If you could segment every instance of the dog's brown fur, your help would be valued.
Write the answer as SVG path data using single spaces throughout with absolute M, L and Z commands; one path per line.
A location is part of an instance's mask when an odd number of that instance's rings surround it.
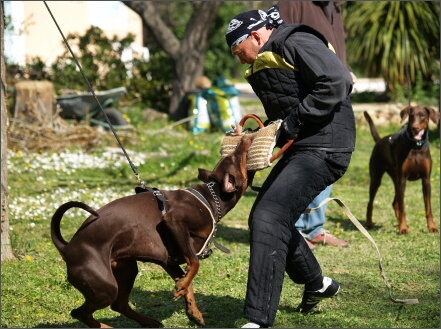
M 429 119 L 436 124 L 439 122 L 440 114 L 431 107 L 415 106 L 408 106 L 400 112 L 401 123 L 408 117 L 407 131 L 401 129 L 404 134 L 396 135 L 390 135 L 380 138 L 376 128 L 368 113 L 364 111 L 364 115 L 369 124 L 372 135 L 376 143 L 372 152 L 369 165 L 370 177 L 369 201 L 367 207 L 366 224 L 367 228 L 371 228 L 375 225 L 372 220 L 373 202 L 377 191 L 381 183 L 382 176 L 386 171 L 392 179 L 394 184 L 395 196 L 392 204 L 398 223 L 400 234 L 407 234 L 409 230 L 406 219 L 404 199 L 406 181 L 422 180 L 423 195 L 425 207 L 427 226 L 430 232 L 439 232 L 435 226 L 431 209 L 431 186 L 430 179 L 432 163 L 428 140 L 423 144 L 421 138 L 427 135 L 428 131 Z
M 107 306 L 136 321 L 144 327 L 161 327 L 161 323 L 153 318 L 134 311 L 128 304 L 129 296 L 138 272 L 137 261 L 152 262 L 160 265 L 175 281 L 173 294 L 175 299 L 184 297 L 186 304 L 186 313 L 189 319 L 200 325 L 204 325 L 204 319 L 196 304 L 192 286 L 192 280 L 198 272 L 200 263 L 196 254 L 200 251 L 213 229 L 213 218 L 208 209 L 193 195 L 184 190 L 160 191 L 165 198 L 166 214 L 162 214 L 157 198 L 152 192 L 143 192 L 115 200 L 96 211 L 81 202 L 71 201 L 60 206 L 53 216 L 51 223 L 51 239 L 67 265 L 67 277 L 69 282 L 82 293 L 85 298 L 84 304 L 71 312 L 72 316 L 90 327 L 108 327 L 92 317 L 94 312 Z M 209 202 L 215 219 L 224 215 L 233 208 L 245 192 L 252 177 L 246 168 L 246 155 L 251 143 L 250 137 L 244 137 L 236 149 L 232 154 L 221 159 L 211 172 L 200 168 L 198 178 L 206 183 L 212 182 L 216 199 L 206 184 L 191 186 Z M 72 207 L 79 207 L 91 213 L 69 242 L 64 241 L 60 231 L 60 222 L 64 213 Z M 187 267 L 185 273 L 179 265 L 185 263 Z M 175 261 L 179 257 L 182 261 Z

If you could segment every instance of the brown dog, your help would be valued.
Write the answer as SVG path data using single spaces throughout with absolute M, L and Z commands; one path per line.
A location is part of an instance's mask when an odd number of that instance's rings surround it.
M 373 202 L 377 191 L 381 183 L 382 176 L 386 171 L 392 179 L 394 184 L 395 194 L 392 205 L 399 225 L 399 234 L 407 234 L 409 230 L 407 226 L 404 199 L 406 181 L 422 180 L 423 193 L 426 215 L 427 226 L 430 232 L 438 232 L 433 220 L 431 208 L 431 185 L 430 180 L 432 161 L 429 147 L 428 134 L 428 130 L 429 118 L 436 124 L 439 122 L 440 114 L 431 107 L 413 106 L 409 106 L 402 110 L 400 114 L 402 123 L 408 117 L 408 123 L 397 133 L 380 138 L 376 128 L 368 113 L 364 111 L 364 115 L 369 124 L 372 135 L 376 143 L 372 152 L 369 165 L 370 177 L 369 201 L 367 207 L 367 215 L 366 226 L 371 229 L 374 225 L 372 220 Z
M 51 238 L 67 266 L 67 280 L 84 295 L 85 301 L 83 305 L 71 311 L 72 316 L 90 327 L 108 327 L 93 318 L 93 312 L 109 306 L 114 310 L 136 321 L 144 327 L 159 327 L 163 325 L 158 321 L 135 311 L 128 304 L 129 296 L 138 272 L 137 261 L 157 263 L 176 281 L 173 294 L 175 299 L 184 296 L 186 304 L 186 313 L 189 319 L 200 325 L 204 325 L 204 318 L 196 305 L 192 285 L 192 281 L 199 269 L 199 258 L 208 257 L 211 252 L 208 245 L 213 236 L 216 224 L 227 212 L 233 208 L 248 188 L 248 174 L 246 164 L 246 156 L 252 140 L 248 137 L 244 137 L 233 153 L 221 159 L 211 172 L 200 168 L 198 178 L 205 183 L 184 190 L 162 191 L 137 190 L 137 194 L 115 200 L 96 211 L 81 202 L 71 201 L 60 206 L 52 217 L 51 226 Z M 72 207 L 79 207 L 91 213 L 72 238 L 69 243 L 64 240 L 60 231 L 60 222 L 64 213 Z M 187 267 L 185 273 L 179 265 L 185 263 Z

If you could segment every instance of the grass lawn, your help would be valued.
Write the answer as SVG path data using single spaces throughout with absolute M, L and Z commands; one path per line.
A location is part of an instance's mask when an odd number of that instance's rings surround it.
M 316 311 L 306 316 L 294 312 L 301 298 L 302 288 L 286 278 L 274 327 L 289 328 L 440 328 L 440 236 L 427 231 L 420 181 L 408 182 L 406 190 L 406 206 L 410 235 L 397 235 L 397 224 L 391 204 L 393 197 L 393 187 L 390 178 L 385 176 L 376 198 L 374 209 L 374 221 L 377 225 L 370 233 L 378 245 L 383 259 L 384 271 L 391 285 L 393 297 L 398 299 L 417 298 L 420 303 L 413 305 L 395 304 L 389 298 L 388 291 L 378 269 L 378 256 L 374 247 L 349 220 L 335 202 L 328 205 L 326 229 L 351 243 L 348 249 L 320 246 L 314 252 L 320 263 L 324 274 L 332 277 L 341 283 L 341 292 L 337 297 L 322 302 Z M 69 315 L 70 311 L 83 303 L 82 295 L 67 282 L 64 263 L 51 241 L 49 222 L 57 206 L 69 200 L 79 200 L 97 208 L 116 198 L 134 193 L 137 182 L 124 156 L 110 152 L 118 146 L 111 135 L 102 139 L 99 147 L 86 154 L 72 145 L 63 153 L 43 152 L 28 153 L 10 149 L 8 167 L 10 233 L 16 259 L 2 263 L 1 276 L 1 327 L 42 328 L 85 327 Z M 256 193 L 249 189 L 239 203 L 219 224 L 217 240 L 232 251 L 227 255 L 213 247 L 214 253 L 207 259 L 202 261 L 199 273 L 194 282 L 197 303 L 205 318 L 207 328 L 222 328 L 239 327 L 247 321 L 242 316 L 246 284 L 249 252 L 247 220 Z M 212 169 L 219 158 L 220 142 L 223 134 L 219 132 L 193 135 L 180 126 L 167 130 L 162 129 L 171 122 L 157 120 L 142 125 L 134 133 L 123 136 L 122 141 L 147 186 L 167 189 L 182 188 L 197 183 L 197 167 Z M 165 327 L 198 327 L 187 320 L 182 300 L 174 301 L 172 297 L 173 282 L 157 265 L 139 262 L 139 274 L 130 300 L 134 308 L 163 322 Z M 358 124 L 356 149 L 350 166 L 344 177 L 334 185 L 332 196 L 340 198 L 364 225 L 369 183 L 368 160 L 374 143 L 366 124 Z M 440 198 L 440 154 L 439 131 L 431 131 L 431 149 L 433 161 L 432 180 L 432 205 L 436 224 L 439 228 Z M 96 319 L 115 327 L 140 327 L 136 323 L 108 309 L 95 312 Z M 62 233 L 68 240 L 86 217 L 85 212 L 72 210 L 66 214 L 62 222 Z M 379 127 L 381 137 L 395 131 L 400 127 L 391 125 Z M 257 173 L 254 184 L 259 185 L 271 170 L 266 169 Z

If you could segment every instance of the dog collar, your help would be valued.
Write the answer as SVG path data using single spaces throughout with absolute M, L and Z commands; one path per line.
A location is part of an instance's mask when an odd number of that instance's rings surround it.
M 199 259 L 205 259 L 211 255 L 212 251 L 209 247 L 212 241 L 215 247 L 226 253 L 230 253 L 229 249 L 219 244 L 215 239 L 217 228 L 216 224 L 219 222 L 222 216 L 221 211 L 219 199 L 215 193 L 213 188 L 214 182 L 209 183 L 205 184 L 208 188 L 215 201 L 218 215 L 218 219 L 216 221 L 213 214 L 213 210 L 207 200 L 196 190 L 192 188 L 187 188 L 183 191 L 190 193 L 200 201 L 209 211 L 213 221 L 213 228 L 210 234 L 207 238 L 202 248 L 197 254 Z
M 426 129 L 421 139 L 419 140 L 414 139 L 408 128 L 408 124 L 406 122 L 399 131 L 389 137 L 389 142 L 391 146 L 391 147 L 401 138 L 407 138 L 412 145 L 412 149 L 419 150 L 424 149 L 422 148 L 427 148 L 429 145 L 428 140 L 429 142 L 428 133 L 428 129 Z
M 412 142 L 413 148 L 414 149 L 418 150 L 422 149 L 425 145 L 428 145 L 428 129 L 425 130 L 423 135 L 421 139 L 419 140 L 415 140 L 407 128 L 406 130 L 406 137 Z

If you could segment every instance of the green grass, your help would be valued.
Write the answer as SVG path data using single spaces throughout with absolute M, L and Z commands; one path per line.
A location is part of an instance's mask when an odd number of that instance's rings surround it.
M 328 205 L 326 229 L 349 242 L 351 247 L 343 249 L 320 246 L 314 252 L 322 267 L 324 275 L 331 276 L 341 283 L 341 293 L 335 298 L 321 302 L 318 310 L 306 316 L 293 312 L 300 300 L 302 288 L 286 278 L 274 327 L 296 328 L 440 328 L 440 234 L 431 234 L 426 230 L 424 208 L 420 181 L 408 182 L 406 192 L 407 217 L 411 230 L 407 236 L 397 235 L 397 223 L 392 208 L 393 188 L 390 178 L 385 176 L 375 201 L 374 220 L 377 225 L 370 233 L 378 245 L 383 258 L 384 271 L 392 287 L 393 298 L 418 298 L 419 305 L 402 305 L 391 302 L 384 282 L 378 268 L 378 257 L 372 244 L 355 227 L 334 202 Z M 56 207 L 67 200 L 76 199 L 98 207 L 115 198 L 133 193 L 137 182 L 130 168 L 122 157 L 122 166 L 109 165 L 102 169 L 50 170 L 55 167 L 54 160 L 48 159 L 48 166 L 30 169 L 36 162 L 35 154 L 15 153 L 9 160 L 9 192 L 11 237 L 16 259 L 2 263 L 1 327 L 85 327 L 69 316 L 70 310 L 82 304 L 83 298 L 66 280 L 65 265 L 50 239 L 49 221 Z M 248 268 L 248 238 L 247 219 L 256 194 L 249 189 L 236 207 L 220 223 L 217 240 L 232 251 L 227 255 L 214 248 L 214 254 L 203 261 L 198 275 L 194 280 L 197 303 L 205 318 L 207 328 L 239 327 L 247 321 L 242 316 Z M 146 156 L 145 161 L 134 161 L 141 176 L 148 186 L 164 188 L 181 188 L 197 183 L 197 167 L 211 169 L 219 159 L 221 133 L 192 135 L 179 126 L 164 132 L 159 131 L 170 122 L 155 121 L 140 127 L 135 135 L 122 139 L 126 148 Z M 182 300 L 174 301 L 172 297 L 173 282 L 157 265 L 139 263 L 139 273 L 131 298 L 131 304 L 138 310 L 155 317 L 167 327 L 197 327 L 186 318 Z M 357 146 L 350 166 L 344 177 L 334 185 L 332 196 L 340 198 L 360 221 L 364 224 L 369 184 L 368 163 L 373 141 L 366 126 L 359 125 L 357 133 Z M 433 159 L 432 182 L 432 208 L 439 228 L 440 177 L 439 138 L 432 132 L 431 150 Z M 115 327 L 140 327 L 136 323 L 108 309 L 95 312 L 96 319 Z M 80 211 L 65 216 L 62 222 L 62 231 L 67 240 L 74 233 L 86 216 Z M 100 148 L 92 152 L 99 157 L 105 146 L 117 146 L 111 136 L 102 141 Z M 382 136 L 398 129 L 398 126 L 378 127 Z M 261 184 L 270 169 L 257 173 L 255 185 Z

